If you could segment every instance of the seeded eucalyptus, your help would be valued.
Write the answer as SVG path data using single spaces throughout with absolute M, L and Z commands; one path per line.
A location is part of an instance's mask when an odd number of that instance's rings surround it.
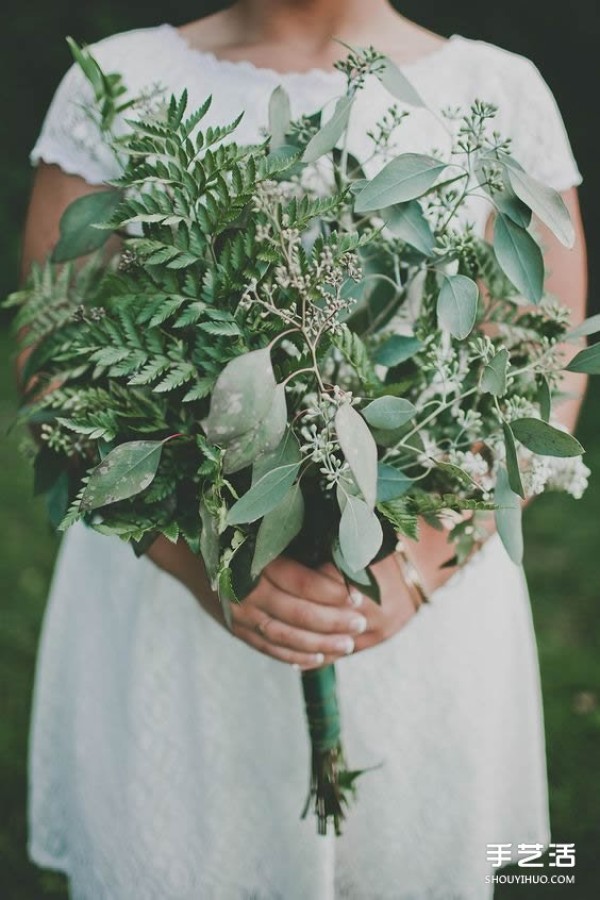
M 349 584 L 381 603 L 372 564 L 393 551 L 398 533 L 416 538 L 420 516 L 448 528 L 459 564 L 472 552 L 482 517 L 492 514 L 511 559 L 521 561 L 520 499 L 553 487 L 579 496 L 587 483 L 581 444 L 553 421 L 552 404 L 560 395 L 563 343 L 600 331 L 598 316 L 571 331 L 566 311 L 544 293 L 544 261 L 531 225 L 532 211 L 569 247 L 575 236 L 561 196 L 529 176 L 510 152 L 510 141 L 494 130 L 495 107 L 479 100 L 466 111 L 445 110 L 449 154 L 398 152 L 395 140 L 412 108 L 426 106 L 401 71 L 374 49 L 352 50 L 340 65 L 348 86 L 328 118 L 319 111 L 293 122 L 286 93 L 278 87 L 270 100 L 268 132 L 257 144 L 241 145 L 234 140 L 239 121 L 204 127 L 211 100 L 189 113 L 187 97 L 129 96 L 118 74 L 105 75 L 87 50 L 71 45 L 76 59 L 94 89 L 99 137 L 112 145 L 123 172 L 106 190 L 81 198 L 66 209 L 53 257 L 33 270 L 27 285 L 9 298 L 23 344 L 31 349 L 23 374 L 22 421 L 41 424 L 35 478 L 62 530 L 80 519 L 93 529 L 128 540 L 141 555 L 160 534 L 200 555 L 229 622 L 231 603 L 243 602 L 270 561 L 285 553 L 312 567 L 333 560 Z M 309 801 L 314 800 L 320 834 L 340 826 L 359 771 L 345 768 L 332 666 L 302 678 L 313 752 Z M 365 134 L 383 165 L 371 180 L 348 146 L 348 126 L 357 98 L 372 78 L 390 91 L 391 107 Z M 460 217 L 472 196 L 484 196 L 497 216 L 491 245 Z M 597 374 L 600 358 L 594 347 L 580 351 L 568 369 Z M 104 244 L 113 233 L 123 240 L 120 254 L 107 260 Z M 315 163 L 329 161 L 331 176 L 324 181 Z M 129 115 L 126 133 L 113 125 Z

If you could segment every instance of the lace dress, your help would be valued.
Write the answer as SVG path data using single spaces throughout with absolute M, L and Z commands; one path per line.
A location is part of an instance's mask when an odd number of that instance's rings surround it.
M 313 818 L 299 819 L 307 788 L 309 752 L 299 675 L 288 666 L 256 652 L 214 622 L 180 584 L 145 559 L 136 560 L 128 546 L 80 526 L 68 531 L 61 547 L 44 622 L 37 669 L 30 750 L 29 853 L 37 864 L 67 872 L 75 900 L 476 900 L 490 896 L 486 843 L 549 842 L 544 740 L 537 656 L 524 574 L 510 562 L 496 536 L 441 588 L 404 630 L 378 646 L 337 663 L 345 747 L 353 768 L 386 763 L 359 780 L 359 798 L 340 838 L 318 836 Z M 527 170 L 561 191 L 581 181 L 554 97 L 531 61 L 490 44 L 455 35 L 435 53 L 403 68 L 433 108 L 464 105 L 479 97 L 499 105 L 499 127 L 513 138 L 513 152 Z M 105 70 L 122 72 L 132 94 L 158 83 L 177 94 L 187 87 L 192 107 L 214 94 L 208 122 L 228 121 L 245 108 L 237 139 L 255 141 L 266 122 L 269 93 L 281 82 L 290 94 L 293 114 L 308 113 L 340 94 L 344 77 L 335 70 L 283 74 L 190 49 L 173 26 L 166 25 L 115 35 L 92 47 Z M 78 71 L 70 69 L 59 86 L 30 159 L 56 164 L 96 185 L 117 173 L 109 154 L 99 141 L 84 112 L 90 94 Z M 401 126 L 401 148 L 425 152 L 444 145 L 445 132 L 431 114 L 416 109 Z M 389 95 L 375 82 L 360 99 L 348 145 L 364 158 L 366 125 L 389 105 Z M 467 215 L 481 233 L 489 207 L 473 200 Z

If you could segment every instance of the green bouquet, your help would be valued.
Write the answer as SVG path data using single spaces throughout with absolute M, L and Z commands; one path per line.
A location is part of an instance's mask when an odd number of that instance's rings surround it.
M 28 357 L 23 371 L 24 403 L 19 418 L 37 429 L 35 488 L 47 494 L 51 520 L 63 530 L 79 519 L 99 532 L 129 541 L 139 556 L 161 535 L 173 542 L 183 540 L 201 558 L 231 626 L 231 604 L 244 601 L 269 563 L 283 553 L 312 567 L 332 561 L 350 586 L 381 602 L 371 564 L 394 551 L 399 534 L 416 538 L 419 516 L 449 529 L 460 564 L 477 542 L 482 518 L 494 511 L 499 533 L 513 561 L 521 560 L 520 499 L 550 487 L 582 493 L 588 475 L 577 440 L 551 420 L 563 366 L 560 343 L 600 330 L 598 316 L 570 332 L 567 311 L 544 293 L 544 263 L 531 223 L 533 211 L 567 245 L 575 238 L 561 196 L 527 175 L 493 125 L 496 108 L 479 100 L 466 110 L 441 114 L 453 143 L 448 157 L 397 151 L 394 142 L 409 107 L 426 105 L 400 71 L 376 49 L 352 50 L 337 66 L 347 75 L 347 88 L 328 117 L 322 110 L 293 121 L 286 93 L 279 87 L 270 98 L 268 130 L 258 144 L 238 145 L 234 139 L 237 123 L 202 128 L 211 100 L 189 114 L 186 97 L 129 98 L 118 73 L 104 74 L 88 51 L 70 42 L 76 59 L 95 91 L 98 138 L 111 143 L 123 173 L 106 189 L 76 200 L 64 213 L 59 241 L 50 260 L 34 268 L 28 284 L 9 299 Z M 313 800 L 320 834 L 333 822 L 337 834 L 359 770 L 348 769 L 343 754 L 333 665 L 302 673 L 312 752 L 310 789 L 303 817 Z M 372 179 L 348 148 L 348 126 L 356 97 L 368 79 L 379 78 L 390 93 L 390 108 L 369 134 L 373 155 L 385 163 Z M 486 196 L 497 217 L 491 245 L 457 218 L 471 195 Z M 594 347 L 580 351 L 568 369 L 598 373 L 600 356 Z M 121 251 L 108 259 L 102 247 L 112 234 L 121 236 Z

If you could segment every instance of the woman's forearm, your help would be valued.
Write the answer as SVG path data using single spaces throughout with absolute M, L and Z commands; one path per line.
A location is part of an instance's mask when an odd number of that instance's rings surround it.
M 193 553 L 182 539 L 175 545 L 161 535 L 150 547 L 146 555 L 155 565 L 176 579 L 189 590 L 204 609 L 220 624 L 225 624 L 218 597 L 212 590 L 201 558 Z

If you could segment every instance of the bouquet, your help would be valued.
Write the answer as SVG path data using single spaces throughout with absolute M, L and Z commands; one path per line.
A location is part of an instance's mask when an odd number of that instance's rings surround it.
M 493 513 L 504 546 L 516 564 L 522 559 L 521 499 L 552 487 L 580 495 L 588 479 L 579 442 L 551 418 L 563 367 L 560 344 L 600 330 L 599 316 L 571 330 L 568 312 L 544 292 L 544 257 L 531 227 L 532 211 L 568 246 L 575 237 L 561 196 L 526 173 L 494 126 L 496 107 L 478 100 L 469 108 L 441 113 L 452 144 L 447 155 L 399 152 L 396 142 L 408 107 L 426 105 L 398 68 L 374 48 L 351 50 L 336 66 L 346 74 L 347 88 L 332 110 L 292 120 L 288 97 L 280 86 L 270 98 L 268 130 L 257 144 L 237 145 L 234 133 L 239 122 L 203 128 L 211 100 L 189 113 L 186 97 L 128 96 L 120 75 L 104 73 L 88 50 L 70 42 L 74 56 L 95 91 L 95 124 L 120 161 L 122 174 L 105 189 L 76 200 L 63 215 L 59 241 L 50 260 L 34 268 L 28 284 L 9 298 L 28 357 L 23 371 L 24 399 L 20 420 L 36 427 L 35 485 L 47 495 L 51 520 L 63 530 L 79 519 L 103 534 L 120 536 L 142 555 L 158 536 L 185 541 L 203 562 L 230 626 L 231 604 L 243 602 L 269 563 L 283 553 L 313 568 L 332 560 L 348 585 L 381 602 L 372 564 L 395 550 L 399 536 L 417 537 L 419 517 L 449 530 L 458 564 L 467 558 L 480 537 L 482 519 Z M 301 674 L 313 757 L 304 817 L 313 801 L 320 834 L 332 823 L 338 835 L 359 771 L 348 768 L 343 753 L 333 665 Z M 348 125 L 357 97 L 368 79 L 379 78 L 390 94 L 390 108 L 368 135 L 373 154 L 384 163 L 372 179 L 348 147 Z M 458 218 L 473 195 L 486 197 L 496 214 L 492 243 Z M 596 346 L 579 351 L 568 367 L 572 372 L 599 372 L 600 355 Z M 114 232 L 122 238 L 120 253 L 108 258 L 102 247 Z

